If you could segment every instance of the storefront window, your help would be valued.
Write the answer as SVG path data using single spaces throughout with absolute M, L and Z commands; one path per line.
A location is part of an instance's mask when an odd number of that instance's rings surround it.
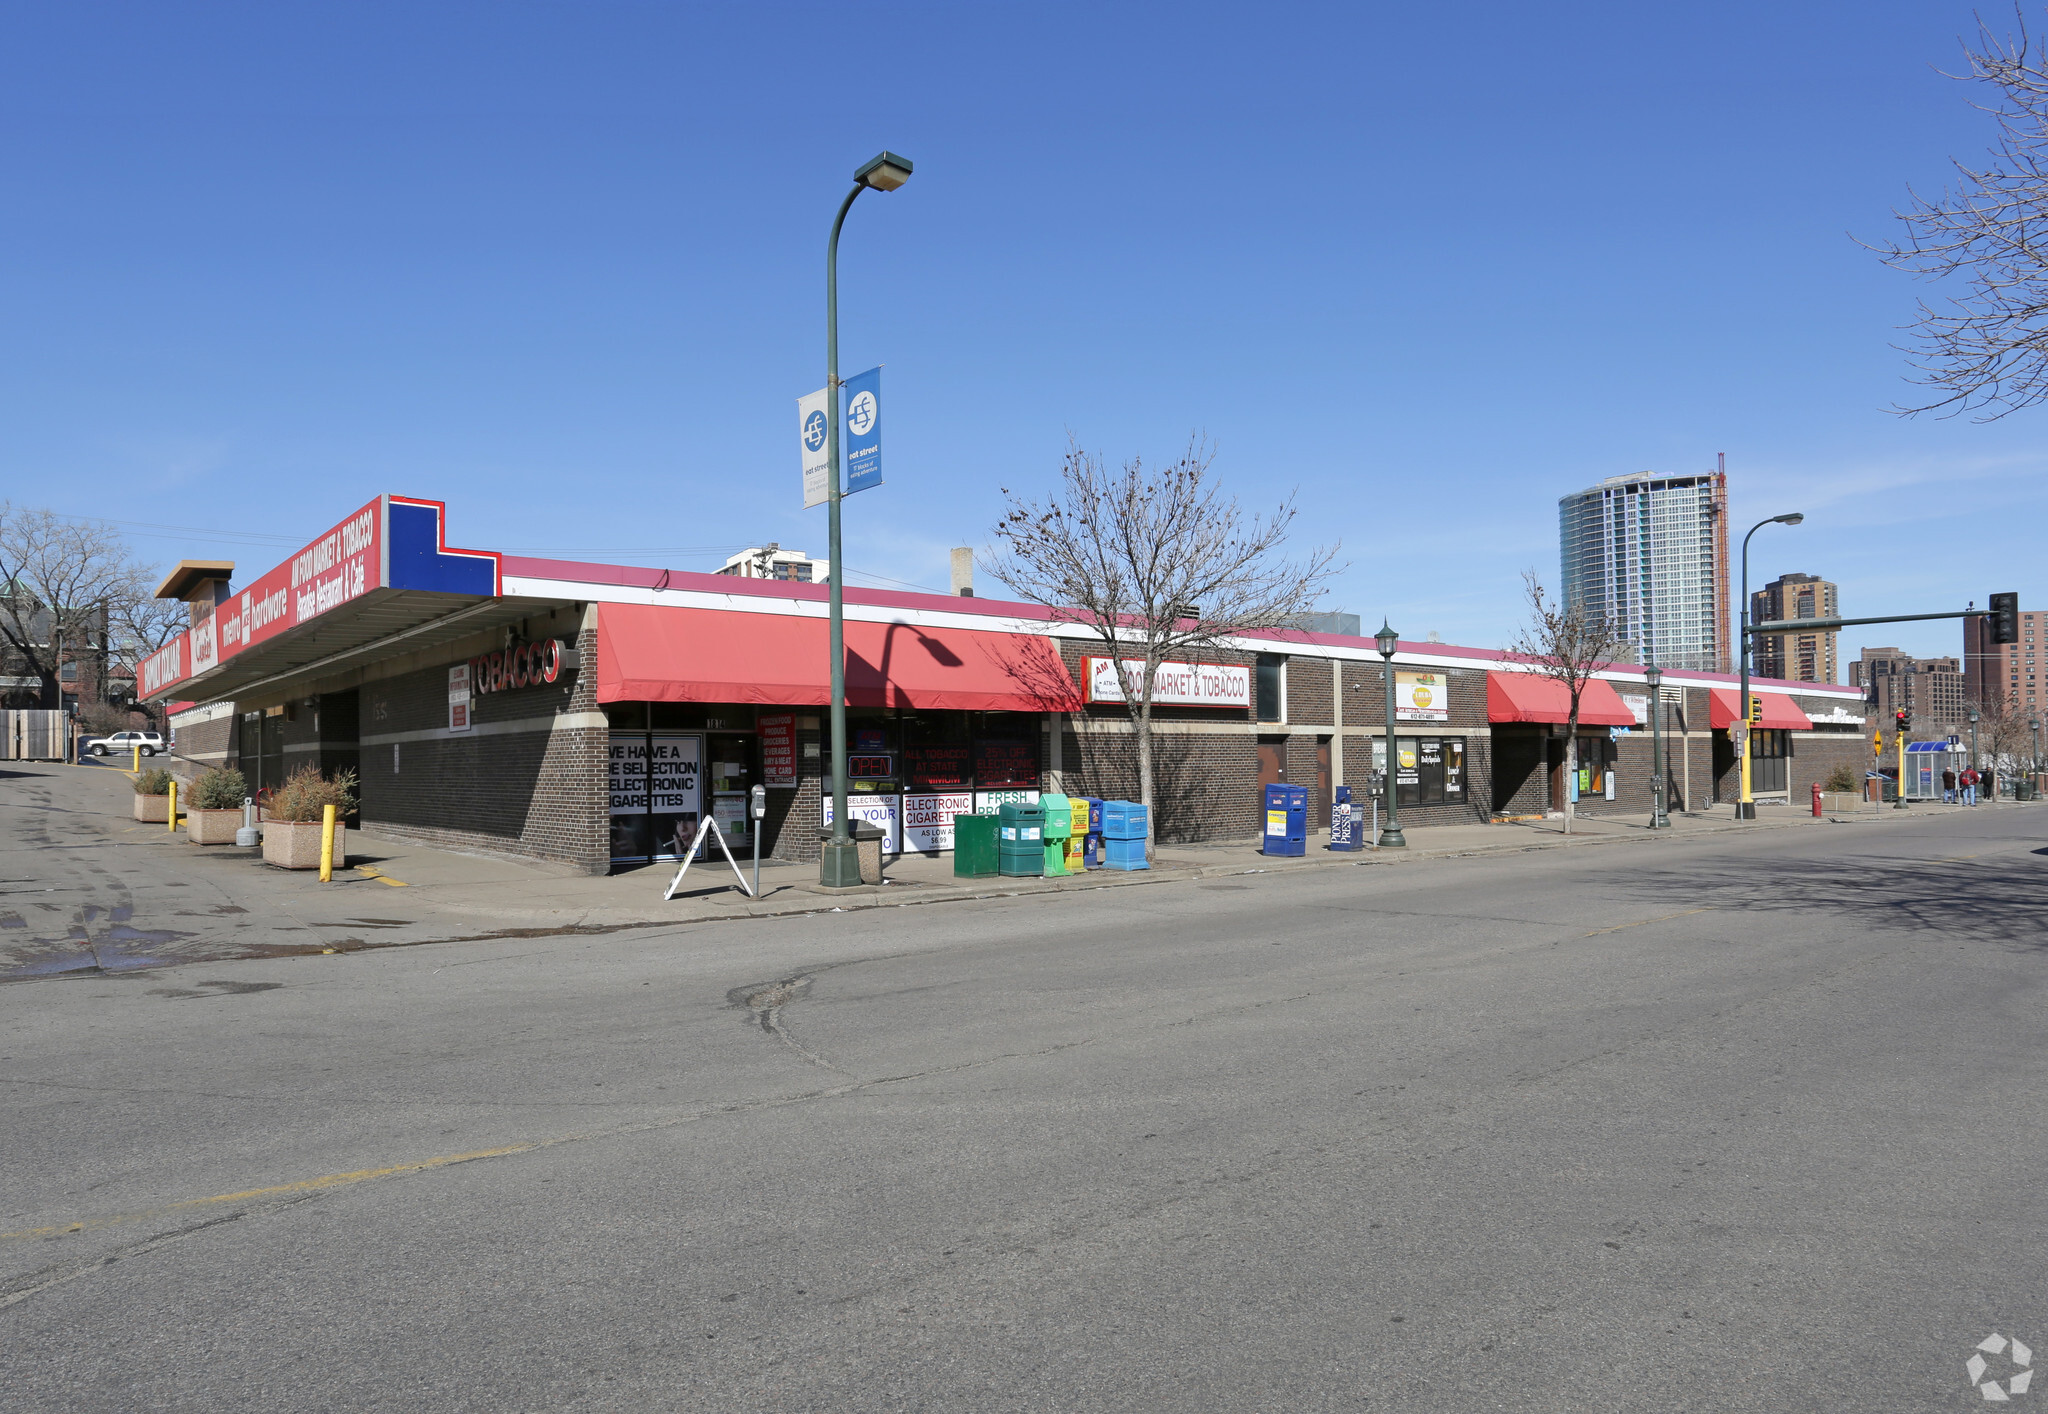
M 1415 738 L 1397 737 L 1396 801 L 1401 805 L 1461 804 L 1466 802 L 1466 738 Z M 1384 742 L 1376 739 L 1373 745 L 1373 780 L 1369 791 L 1376 796 L 1381 791 L 1384 766 Z
M 1259 655 L 1256 660 L 1255 674 L 1256 690 L 1256 720 L 1263 722 L 1280 722 L 1285 720 L 1284 674 L 1286 658 L 1275 655 Z
M 975 783 L 979 789 L 1037 789 L 1040 781 L 1040 719 L 1032 713 L 975 713 L 973 752 Z
M 918 715 L 906 714 L 901 723 L 904 745 L 903 775 L 909 791 L 953 790 L 970 786 L 974 765 L 972 737 L 968 720 L 958 713 Z

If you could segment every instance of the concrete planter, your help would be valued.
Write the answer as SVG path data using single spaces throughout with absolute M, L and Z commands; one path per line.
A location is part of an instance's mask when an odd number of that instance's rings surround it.
M 186 816 L 188 838 L 194 845 L 232 845 L 243 818 L 243 812 L 238 808 L 215 810 L 192 810 Z
M 262 853 L 265 862 L 282 868 L 303 870 L 318 869 L 320 863 L 322 822 L 289 822 L 267 819 L 263 826 Z M 346 856 L 345 827 L 338 822 L 335 828 L 333 866 L 338 869 L 344 866 Z
M 1865 800 L 1862 796 L 1852 793 L 1833 793 L 1823 792 L 1821 798 L 1822 810 L 1824 814 L 1864 812 L 1877 808 L 1874 804 Z
M 162 824 L 168 821 L 168 797 L 164 795 L 150 795 L 136 794 L 133 798 L 133 818 L 141 822 Z

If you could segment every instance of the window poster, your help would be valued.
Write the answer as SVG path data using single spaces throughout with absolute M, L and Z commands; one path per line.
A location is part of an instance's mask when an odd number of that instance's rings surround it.
M 757 717 L 757 728 L 762 754 L 764 784 L 771 788 L 794 788 L 799 784 L 795 719 L 794 714 L 768 714 Z
M 1034 804 L 1040 799 L 1040 792 L 1035 789 L 1002 789 L 992 790 L 982 789 L 974 792 L 974 814 L 995 815 L 1000 814 L 1000 806 L 1005 803 Z
M 905 773 L 910 785 L 937 788 L 966 786 L 969 782 L 973 763 L 972 750 L 966 742 L 923 745 L 905 748 Z
M 974 744 L 974 773 L 977 784 L 984 787 L 1037 789 L 1039 783 L 1039 754 L 1037 741 L 1026 739 L 983 739 Z
M 855 821 L 864 821 L 882 829 L 884 833 L 883 845 L 885 853 L 898 854 L 902 853 L 902 834 L 898 795 L 848 796 L 849 817 Z M 835 821 L 834 801 L 828 790 L 821 801 L 821 824 L 829 830 Z
M 675 831 L 678 824 L 693 836 L 701 813 L 701 737 L 691 734 L 616 731 L 610 734 L 608 764 L 611 825 L 611 858 L 616 862 L 677 858 Z
M 905 849 L 927 854 L 949 851 L 954 847 L 954 815 L 975 813 L 973 792 L 961 791 L 948 793 L 910 794 L 903 797 L 902 828 Z

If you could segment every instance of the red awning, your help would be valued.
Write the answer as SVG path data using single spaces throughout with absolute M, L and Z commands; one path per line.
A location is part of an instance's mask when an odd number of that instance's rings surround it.
M 1495 723 L 1527 723 L 1566 724 L 1570 717 L 1569 693 L 1564 683 L 1532 673 L 1489 672 L 1488 677 L 1488 721 Z M 1582 688 L 1578 721 L 1581 727 L 1636 726 L 1638 721 L 1607 681 L 1593 678 Z
M 818 705 L 829 705 L 829 625 L 825 618 L 647 605 L 603 604 L 598 609 L 597 700 Z M 1081 710 L 1080 696 L 1053 643 L 1042 635 L 925 627 L 908 623 L 845 622 L 847 700 L 854 706 L 1037 712 Z
M 1757 690 L 1752 688 L 1752 695 L 1761 698 L 1762 712 L 1761 719 L 1756 725 L 1761 728 L 1802 731 L 1812 729 L 1812 722 L 1785 694 Z M 1726 729 L 1739 718 L 1738 690 L 1731 688 L 1710 689 L 1710 705 L 1709 724 L 1711 729 Z

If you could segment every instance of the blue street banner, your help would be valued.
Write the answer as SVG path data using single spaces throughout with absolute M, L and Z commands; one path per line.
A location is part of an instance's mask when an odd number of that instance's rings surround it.
M 844 455 L 845 480 L 842 495 L 849 495 L 881 484 L 880 366 L 844 380 Z
M 823 504 L 829 499 L 830 471 L 827 443 L 828 390 L 821 389 L 799 399 L 799 424 L 804 503 L 805 508 Z

